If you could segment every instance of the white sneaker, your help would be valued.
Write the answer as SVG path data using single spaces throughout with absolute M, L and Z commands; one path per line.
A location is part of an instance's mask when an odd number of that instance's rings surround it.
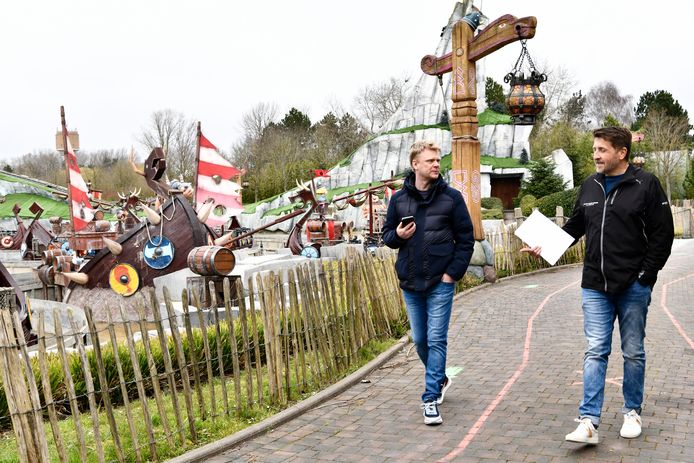
M 452 383 L 451 377 L 445 376 L 444 382 L 442 385 L 441 393 L 439 398 L 437 400 L 437 404 L 442 404 L 444 400 L 444 397 L 447 391 L 450 387 Z
M 642 430 L 642 421 L 639 415 L 635 410 L 631 410 L 630 412 L 624 415 L 624 421 L 620 431 L 620 436 L 624 438 L 633 438 L 637 437 L 641 434 Z
M 594 426 L 589 418 L 577 418 L 573 420 L 579 423 L 575 431 L 565 436 L 566 441 L 591 444 L 598 444 L 599 440 L 598 433 Z
M 423 412 L 424 420 L 425 425 L 437 425 L 443 422 L 442 418 L 438 409 L 438 404 L 434 401 L 430 401 L 422 404 L 421 408 L 425 411 Z

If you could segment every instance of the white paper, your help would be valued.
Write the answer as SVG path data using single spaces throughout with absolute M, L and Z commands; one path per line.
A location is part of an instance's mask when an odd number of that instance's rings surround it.
M 524 242 L 531 247 L 541 246 L 541 255 L 550 265 L 554 265 L 573 242 L 575 239 L 536 209 L 516 230 L 514 234 Z

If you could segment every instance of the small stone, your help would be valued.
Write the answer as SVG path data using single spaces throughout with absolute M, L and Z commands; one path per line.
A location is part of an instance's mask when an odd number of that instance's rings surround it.
M 485 265 L 483 268 L 484 279 L 486 282 L 493 283 L 497 281 L 497 277 L 496 272 L 494 267 L 489 265 Z

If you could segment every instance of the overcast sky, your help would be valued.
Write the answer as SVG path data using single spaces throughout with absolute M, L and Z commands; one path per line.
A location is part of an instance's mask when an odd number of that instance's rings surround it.
M 348 110 L 359 88 L 396 76 L 408 75 L 415 79 L 420 76 L 419 63 L 423 55 L 433 53 L 455 4 L 448 0 L 355 0 L 340 2 L 324 0 L 263 1 L 201 0 L 26 0 L 4 2 L 0 19 L 1 68 L 0 75 L 0 159 L 4 160 L 37 150 L 54 148 L 54 132 L 60 127 L 59 106 L 65 105 L 69 129 L 79 129 L 82 150 L 117 149 L 137 145 L 137 139 L 154 111 L 169 108 L 201 121 L 205 136 L 226 151 L 240 138 L 241 116 L 259 102 L 276 102 L 282 115 L 292 106 L 305 110 L 314 122 L 327 112 L 331 101 L 340 101 Z M 518 17 L 533 15 L 538 18 L 537 36 L 527 44 L 535 61 L 570 69 L 584 93 L 596 83 L 609 79 L 636 101 L 643 92 L 665 88 L 694 116 L 693 52 L 694 36 L 687 25 L 694 19 L 694 1 L 663 2 L 615 0 L 596 2 L 567 2 L 554 0 L 474 1 L 491 20 L 507 12 Z M 486 59 L 486 74 L 501 82 L 517 58 L 521 47 L 515 42 Z

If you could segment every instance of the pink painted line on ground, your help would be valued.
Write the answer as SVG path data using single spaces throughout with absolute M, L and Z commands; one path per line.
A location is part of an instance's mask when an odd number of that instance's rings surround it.
M 528 320 L 522 361 L 510 379 L 509 379 L 493 401 L 488 405 L 482 414 L 473 425 L 460 443 L 448 454 L 440 459 L 439 462 L 443 462 L 450 461 L 463 452 L 483 426 L 487 419 L 501 402 L 514 384 L 521 375 L 529 362 L 533 325 L 533 321 L 541 312 L 549 300 L 556 295 L 577 284 L 581 280 L 577 280 L 552 293 L 545 298 L 530 317 Z
M 690 338 L 688 336 L 678 321 L 673 315 L 668 308 L 666 304 L 668 287 L 671 285 L 680 281 L 694 276 L 694 272 L 671 282 L 664 284 L 662 289 L 661 296 L 661 306 L 663 310 L 670 319 L 673 324 L 679 333 L 692 349 L 694 349 L 694 341 Z

